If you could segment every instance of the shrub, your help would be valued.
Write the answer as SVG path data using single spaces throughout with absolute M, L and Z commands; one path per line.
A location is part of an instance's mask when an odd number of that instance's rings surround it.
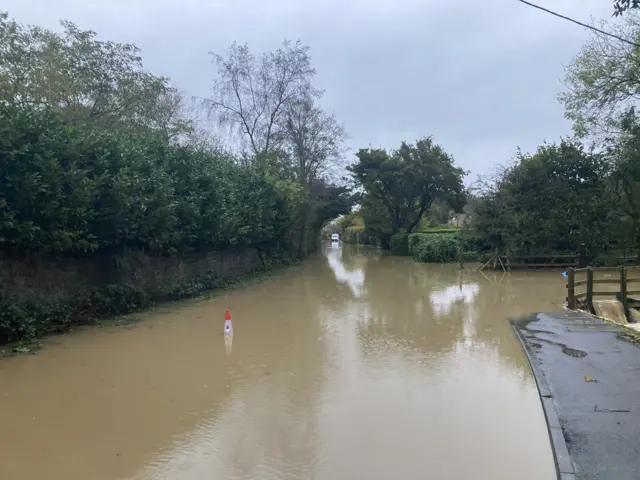
M 457 236 L 446 234 L 426 234 L 419 233 L 409 235 L 408 243 L 410 255 L 417 261 L 429 263 L 446 263 L 456 261 L 459 249 L 462 248 L 461 242 Z
M 302 189 L 295 181 L 266 176 L 255 162 L 240 162 L 225 153 L 189 145 L 175 144 L 152 133 L 112 131 L 96 123 L 70 124 L 60 112 L 50 109 L 23 108 L 0 104 L 0 170 L 4 184 L 0 194 L 0 247 L 15 254 L 26 252 L 72 254 L 133 248 L 166 253 L 284 242 L 288 232 L 297 227 L 295 214 L 299 205 Z
M 390 242 L 390 249 L 392 255 L 401 256 L 409 256 L 409 244 L 408 242 L 409 234 L 405 233 L 399 233 L 392 236 Z
M 422 229 L 416 232 L 417 233 L 430 234 L 451 234 L 449 235 L 457 234 L 460 232 L 460 228 L 441 228 L 437 227 L 439 228 L 432 228 Z
M 22 340 L 31 341 L 44 334 L 61 332 L 67 330 L 73 321 L 73 307 L 67 303 L 52 301 L 42 301 L 35 299 L 22 300 L 9 296 L 5 296 L 0 293 L 0 344 Z

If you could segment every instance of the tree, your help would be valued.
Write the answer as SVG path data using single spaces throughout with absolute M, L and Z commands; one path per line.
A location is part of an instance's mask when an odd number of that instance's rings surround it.
M 135 45 L 97 40 L 95 31 L 82 31 L 72 22 L 62 21 L 63 33 L 57 33 L 34 26 L 25 26 L 8 19 L 7 13 L 0 13 L 0 101 L 10 104 L 40 108 L 56 108 L 70 119 L 97 122 L 107 126 L 150 130 L 160 132 L 168 138 L 175 138 L 190 130 L 191 124 L 183 116 L 183 97 L 170 84 L 167 78 L 155 76 L 143 70 L 139 49 Z
M 293 166 L 299 181 L 306 185 L 311 185 L 315 180 L 324 176 L 342 160 L 345 150 L 346 131 L 343 125 L 339 124 L 335 116 L 328 114 L 315 104 L 313 97 L 307 97 L 289 105 L 285 108 L 283 135 L 284 147 L 294 162 Z
M 532 155 L 518 154 L 513 164 L 500 170 L 485 186 L 473 205 L 472 227 L 492 247 L 516 253 L 535 254 L 550 252 L 575 252 L 583 242 L 595 253 L 606 248 L 616 233 L 611 227 L 617 221 L 609 185 L 610 164 L 603 156 L 587 152 L 578 141 L 564 140 L 557 144 L 543 145 Z
M 628 233 L 624 236 L 635 248 L 640 254 L 640 122 L 634 111 L 630 111 L 622 122 L 622 134 L 610 143 L 607 154 L 614 168 L 612 178 L 617 202 L 626 225 L 624 230 Z
M 414 146 L 403 142 L 399 150 L 389 153 L 382 149 L 361 149 L 357 154 L 358 162 L 348 167 L 357 185 L 365 190 L 365 197 L 370 197 L 369 207 L 376 205 L 385 210 L 379 214 L 381 218 L 388 218 L 388 231 L 382 240 L 385 244 L 390 236 L 403 230 L 410 232 L 415 228 L 425 212 L 435 200 L 444 201 L 454 209 L 461 209 L 464 204 L 464 187 L 462 182 L 465 172 L 454 165 L 453 158 L 429 137 L 417 141 Z M 362 213 L 372 212 L 372 208 L 366 208 Z
M 383 247 L 389 247 L 390 241 L 392 234 L 393 228 L 390 215 L 383 202 L 373 196 L 365 195 L 361 200 L 361 207 L 359 213 L 364 222 L 365 230 L 364 228 L 365 237 L 379 239 Z
M 583 47 L 581 53 L 567 66 L 565 74 L 565 84 L 568 90 L 558 96 L 560 101 L 564 106 L 566 117 L 574 122 L 574 130 L 578 136 L 583 137 L 588 135 L 605 136 L 619 132 L 620 117 L 630 108 L 637 105 L 640 98 L 640 49 L 600 33 L 593 33 L 590 39 Z M 635 15 L 627 16 L 622 25 L 610 25 L 607 29 L 622 37 L 636 42 L 640 37 L 640 18 Z
M 311 243 L 307 238 L 309 223 L 314 222 L 314 214 L 319 206 L 313 204 L 319 201 L 318 192 L 318 186 L 324 183 L 326 175 L 332 166 L 336 166 L 343 157 L 345 149 L 344 140 L 346 136 L 344 127 L 338 123 L 334 115 L 329 115 L 314 103 L 313 97 L 307 97 L 288 105 L 285 110 L 283 131 L 283 147 L 292 161 L 292 167 L 299 182 L 304 186 L 306 193 L 300 206 L 300 219 L 301 225 L 299 243 L 301 256 L 303 256 L 305 247 Z
M 628 10 L 640 8 L 640 0 L 614 0 L 613 4 L 614 6 L 614 16 L 619 16 Z
M 229 127 L 246 139 L 254 155 L 263 155 L 281 144 L 284 135 L 283 128 L 285 124 L 287 108 L 310 97 L 318 96 L 320 92 L 313 88 L 311 84 L 315 71 L 311 66 L 308 47 L 299 42 L 284 41 L 281 47 L 275 51 L 266 53 L 258 58 L 251 53 L 247 45 L 232 44 L 227 57 L 211 52 L 218 67 L 218 76 L 213 83 L 213 97 L 204 103 L 221 124 Z

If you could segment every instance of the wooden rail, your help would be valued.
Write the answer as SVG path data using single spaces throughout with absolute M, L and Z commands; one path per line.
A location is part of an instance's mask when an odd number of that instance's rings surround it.
M 575 310 L 579 299 L 585 299 L 587 309 L 594 314 L 593 297 L 615 297 L 621 301 L 627 320 L 632 321 L 629 310 L 631 308 L 640 308 L 640 301 L 630 297 L 630 295 L 640 295 L 640 290 L 630 290 L 628 286 L 640 283 L 640 276 L 630 277 L 629 274 L 640 274 L 640 267 L 590 267 L 579 269 L 571 268 L 567 269 L 567 305 L 569 309 Z M 619 287 L 615 290 L 595 290 L 594 287 L 599 285 L 615 285 Z M 595 275 L 601 273 L 617 273 L 616 278 L 596 278 Z M 576 288 L 585 289 L 577 293 Z
M 578 267 L 578 255 L 572 254 L 561 255 L 557 254 L 553 255 L 533 255 L 507 256 L 506 261 L 507 269 L 509 270 L 513 268 L 547 268 L 554 267 L 559 268 L 574 267 L 574 268 Z
M 504 271 L 511 271 L 511 269 L 528 268 L 557 268 L 578 267 L 581 262 L 581 258 L 580 254 L 557 254 L 535 255 L 514 255 L 501 253 L 497 250 L 480 269 L 481 270 L 487 267 L 491 264 L 493 269 L 501 268 Z

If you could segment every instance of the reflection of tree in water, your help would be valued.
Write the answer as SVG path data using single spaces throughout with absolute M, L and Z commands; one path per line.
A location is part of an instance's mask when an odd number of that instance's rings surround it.
M 431 353 L 446 352 L 462 349 L 470 350 L 489 355 L 496 355 L 496 360 L 521 370 L 529 367 L 507 319 L 541 311 L 558 309 L 549 301 L 562 295 L 561 280 L 555 279 L 555 274 L 547 272 L 533 273 L 515 272 L 501 276 L 472 271 L 461 271 L 454 265 L 420 265 L 392 257 L 377 263 L 368 263 L 365 270 L 365 294 L 362 298 L 370 307 L 369 318 L 360 324 L 361 334 L 368 337 L 383 336 Z
M 361 335 L 390 337 L 402 343 L 410 341 L 414 347 L 431 352 L 439 352 L 451 349 L 462 337 L 462 324 L 453 318 L 437 315 L 430 298 L 430 293 L 456 284 L 457 279 L 455 272 L 437 267 L 433 269 L 420 265 L 413 265 L 405 259 L 389 257 L 377 264 L 367 264 L 365 271 L 365 279 L 366 293 L 363 297 L 370 307 L 370 317 L 360 324 Z M 464 305 L 452 305 L 451 316 L 455 316 Z

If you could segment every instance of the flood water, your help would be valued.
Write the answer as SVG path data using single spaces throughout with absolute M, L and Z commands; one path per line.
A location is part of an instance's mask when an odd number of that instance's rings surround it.
M 165 306 L 143 315 L 143 321 L 132 326 L 95 329 L 49 339 L 40 354 L 0 360 L 0 476 L 1 480 L 48 479 L 74 480 L 257 479 L 499 479 L 539 480 L 556 478 L 543 412 L 528 364 L 506 318 L 538 311 L 555 311 L 565 292 L 561 272 L 479 273 L 470 269 L 460 272 L 456 265 L 420 265 L 367 248 L 327 247 L 317 257 L 263 282 L 210 299 Z M 225 309 L 233 312 L 233 338 L 222 335 Z

